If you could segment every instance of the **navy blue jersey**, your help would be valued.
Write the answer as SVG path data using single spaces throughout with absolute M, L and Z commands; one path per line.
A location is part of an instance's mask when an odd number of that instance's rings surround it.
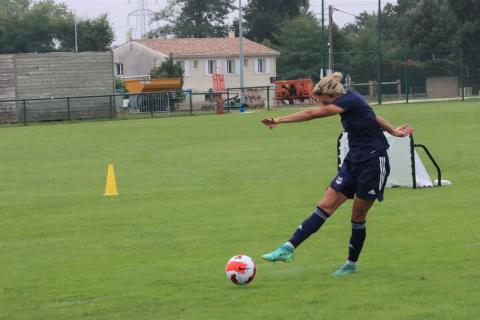
M 352 162 L 362 162 L 385 153 L 389 146 L 381 128 L 377 122 L 375 113 L 362 96 L 355 91 L 348 91 L 336 99 L 331 103 L 345 110 L 340 114 L 343 128 L 348 134 L 349 150 L 346 159 Z

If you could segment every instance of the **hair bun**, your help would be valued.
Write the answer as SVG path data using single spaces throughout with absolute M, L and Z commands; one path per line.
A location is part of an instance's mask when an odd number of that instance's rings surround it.
M 332 75 L 333 78 L 338 81 L 339 81 L 340 83 L 343 78 L 343 74 L 340 72 L 334 72 Z

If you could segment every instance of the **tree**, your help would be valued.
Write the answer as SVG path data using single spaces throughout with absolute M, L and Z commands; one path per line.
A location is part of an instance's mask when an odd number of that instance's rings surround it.
M 166 22 L 165 25 L 149 33 L 148 38 L 163 37 L 176 37 L 183 38 L 192 37 L 196 38 L 215 37 L 223 37 L 227 35 L 228 31 L 228 27 L 226 20 L 229 13 L 234 9 L 233 0 L 168 0 L 167 6 L 161 11 L 156 13 L 153 20 Z
M 458 26 L 455 39 L 455 45 L 461 47 L 465 48 L 478 47 L 478 43 L 480 42 L 480 22 L 479 18 L 480 14 L 480 0 L 465 0 L 461 1 L 447 0 L 449 9 L 451 10 L 456 18 Z
M 65 5 L 56 3 L 52 0 L 45 0 L 37 2 L 26 0 L 0 0 L 0 53 L 68 51 L 73 51 L 74 45 L 74 18 Z M 104 15 L 97 19 L 80 21 L 78 28 L 78 39 L 84 39 L 84 47 L 80 41 L 80 50 L 104 51 L 108 49 L 113 40 L 113 32 Z
M 397 5 L 395 6 L 395 10 L 398 15 L 403 15 L 410 9 L 415 7 L 420 1 L 421 0 L 397 0 Z
M 77 20 L 78 48 L 79 51 L 104 51 L 109 50 L 110 46 L 114 39 L 114 33 L 107 19 L 107 15 L 103 14 L 96 18 Z M 61 30 L 59 37 L 60 45 L 60 50 L 65 51 L 73 51 L 75 48 L 74 20 L 73 16 L 67 21 L 69 22 L 63 24 Z
M 30 1 L 20 0 L 4 1 L 0 6 L 5 8 L 4 14 L 0 20 L 0 51 L 4 53 L 29 52 L 47 52 L 56 50 L 56 45 L 55 38 L 60 22 L 66 19 L 66 9 L 64 5 L 58 5 L 51 1 L 44 1 L 32 4 Z
M 377 75 L 378 57 L 378 38 L 377 34 L 378 18 L 376 14 L 371 14 L 364 12 L 357 16 L 355 23 L 345 26 L 344 30 L 347 40 L 345 41 L 350 47 L 351 54 L 346 54 L 336 55 L 336 69 L 350 75 L 352 81 L 364 83 L 376 79 Z M 340 51 L 337 47 L 335 50 Z
M 278 43 L 274 35 L 279 34 L 283 21 L 293 19 L 298 16 L 307 13 L 309 8 L 309 0 L 251 0 L 246 7 L 244 16 L 247 28 L 246 36 L 253 41 L 262 42 L 267 39 L 274 43 Z
M 302 15 L 291 20 L 287 20 L 281 27 L 278 33 L 275 37 L 278 42 L 278 47 L 275 47 L 282 52 L 277 61 L 277 74 L 280 79 L 312 78 L 315 80 L 319 78 L 322 59 L 322 43 L 320 40 L 322 35 L 322 31 L 317 20 L 312 15 Z
M 408 46 L 420 53 L 422 52 L 453 47 L 455 41 L 454 37 L 455 31 L 458 27 L 455 22 L 456 20 L 451 11 L 447 5 L 446 0 L 420 0 L 412 7 L 406 10 L 402 17 L 400 34 L 397 36 L 405 38 Z
M 167 78 L 181 78 L 181 87 L 183 87 L 183 83 L 184 71 L 181 65 L 175 63 L 171 53 L 162 63 L 159 67 L 153 68 L 150 72 L 150 76 L 152 79 Z

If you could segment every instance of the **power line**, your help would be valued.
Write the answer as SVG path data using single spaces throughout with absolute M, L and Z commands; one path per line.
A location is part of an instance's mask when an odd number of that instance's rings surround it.
M 356 15 L 349 12 L 347 12 L 343 10 L 333 7 L 333 10 L 338 11 L 351 16 L 356 17 L 354 18 L 358 18 L 360 17 Z

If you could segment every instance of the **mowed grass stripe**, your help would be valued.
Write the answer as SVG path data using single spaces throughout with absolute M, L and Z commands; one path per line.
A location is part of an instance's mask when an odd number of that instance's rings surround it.
M 478 176 L 480 113 L 478 101 L 377 106 L 374 110 L 398 126 L 406 121 L 416 128 L 415 141 L 427 145 L 441 166 L 445 178 L 454 182 L 451 187 L 420 190 L 403 189 L 387 190 L 385 202 L 375 205 L 369 217 L 366 244 L 360 262 L 360 272 L 352 277 L 337 280 L 329 275 L 345 260 L 350 229 L 350 203 L 339 210 L 324 227 L 299 249 L 293 264 L 271 264 L 261 261 L 259 257 L 285 240 L 312 210 L 336 171 L 336 139 L 342 128 L 337 117 L 267 129 L 259 123 L 262 117 L 286 114 L 293 110 L 210 116 L 84 123 L 0 128 L 0 218 L 0 319 L 238 319 L 340 319 L 473 319 L 478 314 L 480 245 Z M 231 256 L 239 253 L 248 254 L 258 263 L 258 274 L 253 283 L 245 287 L 236 287 L 225 278 L 224 265 Z M 108 162 L 115 165 L 119 198 L 103 197 Z M 434 170 L 423 157 L 433 175 Z

